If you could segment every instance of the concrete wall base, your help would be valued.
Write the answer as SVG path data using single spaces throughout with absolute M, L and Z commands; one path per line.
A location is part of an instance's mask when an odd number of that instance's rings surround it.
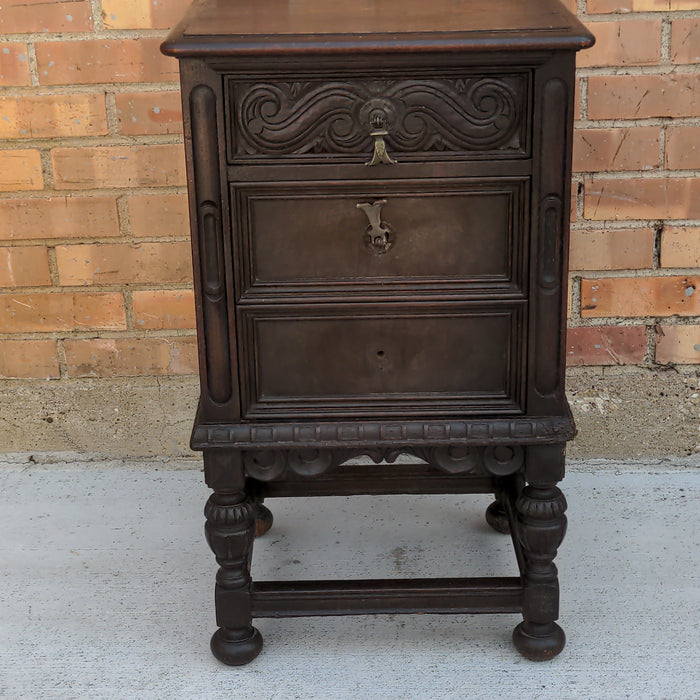
M 198 380 L 194 377 L 144 377 L 138 378 L 90 379 L 50 381 L 7 380 L 0 383 L 0 452 L 86 452 L 115 457 L 146 456 L 197 458 L 187 447 L 198 394 Z M 579 433 L 567 452 L 571 458 L 629 458 L 700 455 L 700 369 L 694 367 L 649 370 L 637 367 L 572 368 L 568 374 L 568 392 Z

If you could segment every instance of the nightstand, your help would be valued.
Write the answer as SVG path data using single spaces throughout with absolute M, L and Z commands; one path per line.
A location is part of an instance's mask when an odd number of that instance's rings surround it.
M 445 613 L 516 612 L 524 615 L 513 636 L 516 649 L 533 660 L 552 658 L 564 647 L 564 634 L 558 624 L 558 578 L 553 561 L 566 529 L 565 499 L 557 484 L 564 475 L 565 444 L 575 433 L 564 391 L 567 258 L 575 51 L 593 45 L 593 36 L 555 0 L 373 0 L 351 4 L 309 0 L 199 0 L 165 41 L 163 51 L 180 59 L 190 202 L 201 387 L 191 447 L 203 451 L 206 481 L 214 491 L 205 508 L 207 539 L 217 558 L 215 656 L 229 665 L 248 663 L 261 651 L 262 638 L 251 622 L 254 617 L 429 612 Z M 264 533 L 273 520 L 263 498 L 396 493 L 494 493 L 486 518 L 497 530 L 511 533 L 521 576 L 512 578 L 263 582 L 251 580 L 250 564 L 255 532 Z M 369 455 L 375 464 L 347 464 L 357 455 Z M 412 464 L 394 463 L 405 453 L 415 458 Z

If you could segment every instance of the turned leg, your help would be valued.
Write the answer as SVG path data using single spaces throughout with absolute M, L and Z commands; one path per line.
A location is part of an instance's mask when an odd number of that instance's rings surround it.
M 523 621 L 513 631 L 513 643 L 520 653 L 529 659 L 538 661 L 552 658 L 561 652 L 565 644 L 565 633 L 554 621 L 558 619 L 559 593 L 557 569 L 553 561 L 566 532 L 566 499 L 556 484 L 563 476 L 564 454 L 563 446 L 554 445 L 528 448 L 526 460 L 526 485 L 516 501 L 517 521 L 517 539 L 523 552 Z
M 507 514 L 504 505 L 502 492 L 496 492 L 495 499 L 488 507 L 485 514 L 485 519 L 490 526 L 499 533 L 506 534 L 510 533 L 510 527 Z
M 255 536 L 260 537 L 266 534 L 271 529 L 273 522 L 273 513 L 263 504 L 261 500 L 256 500 L 255 505 L 256 505 L 255 518 Z
M 242 471 L 233 459 L 225 479 L 208 479 L 210 485 L 216 482 L 216 489 L 207 502 L 205 509 L 206 522 L 205 527 L 206 538 L 220 567 L 216 577 L 215 598 L 217 623 L 220 627 L 211 639 L 211 650 L 216 658 L 229 665 L 243 665 L 253 660 L 261 652 L 263 641 L 259 631 L 252 626 L 250 566 L 255 533 L 256 507 L 254 499 L 245 491 Z M 209 460 L 205 452 L 205 472 L 208 461 L 220 462 L 227 455 L 219 454 Z

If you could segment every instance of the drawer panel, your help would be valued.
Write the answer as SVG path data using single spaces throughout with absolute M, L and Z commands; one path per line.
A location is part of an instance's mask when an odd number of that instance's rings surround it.
M 239 81 L 233 76 L 226 77 L 228 145 L 229 163 L 278 160 L 289 162 L 314 162 L 341 159 L 351 162 L 369 161 L 372 157 L 376 135 L 380 132 L 390 157 L 402 162 L 464 158 L 521 158 L 529 156 L 529 116 L 530 72 L 525 69 L 504 74 L 464 69 L 456 72 L 422 76 L 372 77 L 360 79 L 267 79 Z
M 425 310 L 377 309 L 320 310 L 308 307 L 284 311 L 241 311 L 242 356 L 245 375 L 242 379 L 246 404 L 243 412 L 246 418 L 277 418 L 307 416 L 332 416 L 453 415 L 490 412 L 515 414 L 520 413 L 523 304 L 500 308 L 449 308 Z
M 398 182 L 390 181 L 357 182 L 273 183 L 233 186 L 234 218 L 244 262 L 239 279 L 239 295 L 249 298 L 283 292 L 318 294 L 334 291 L 352 294 L 373 290 L 382 295 L 408 289 L 413 291 L 444 286 L 475 292 L 502 291 L 516 293 L 524 286 L 526 211 L 528 177 L 481 180 L 458 178 Z

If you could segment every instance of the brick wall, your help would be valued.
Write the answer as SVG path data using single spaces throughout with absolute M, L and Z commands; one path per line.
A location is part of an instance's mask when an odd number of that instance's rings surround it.
M 188 0 L 5 0 L 0 7 L 0 255 L 0 378 L 60 378 L 179 374 L 196 373 L 194 325 L 176 61 L 159 55 L 159 41 L 188 5 Z M 569 352 L 570 365 L 700 363 L 700 93 L 697 74 L 700 51 L 700 0 L 578 0 L 578 13 L 598 37 L 597 46 L 580 55 L 574 161 Z

